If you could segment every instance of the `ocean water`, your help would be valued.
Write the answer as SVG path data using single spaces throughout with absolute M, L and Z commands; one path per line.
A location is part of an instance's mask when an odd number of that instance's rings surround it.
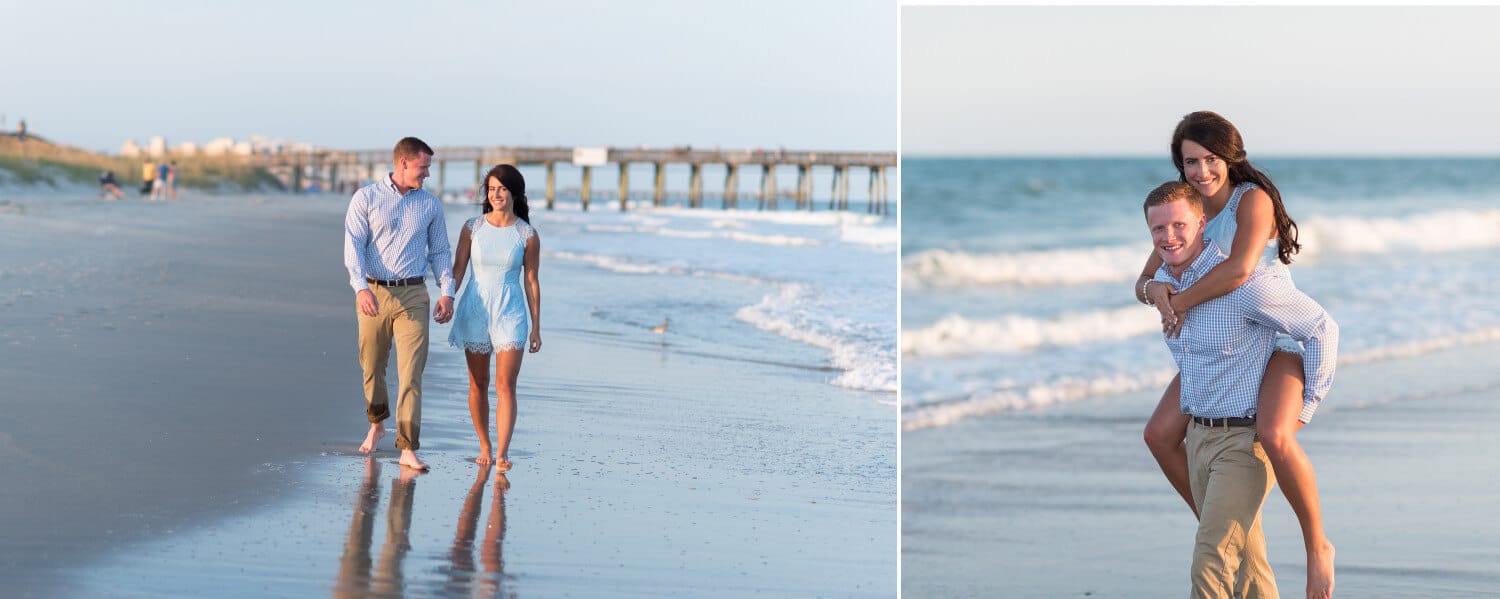
M 632 202 L 629 211 L 620 211 L 617 202 L 594 202 L 586 213 L 576 201 L 559 200 L 554 211 L 543 210 L 533 198 L 532 219 L 542 238 L 544 309 L 547 261 L 563 261 L 619 273 L 640 274 L 645 288 L 601 290 L 589 323 L 593 333 L 634 338 L 667 321 L 665 336 L 646 335 L 655 342 L 673 343 L 718 356 L 782 364 L 800 368 L 837 387 L 874 393 L 880 402 L 896 401 L 896 297 L 898 233 L 893 216 L 870 215 L 862 211 L 795 211 L 786 202 L 779 211 L 760 211 L 743 198 L 739 209 L 652 207 L 649 201 Z M 460 226 L 479 207 L 459 202 L 446 205 L 451 237 L 456 243 Z
M 1057 404 L 1164 387 L 1177 370 L 1161 340 L 1155 309 L 1136 303 L 1131 287 L 1152 249 L 1140 207 L 1149 189 L 1178 175 L 1167 157 L 1145 159 L 965 159 L 909 158 L 903 161 L 902 308 L 901 336 L 903 429 L 942 427 L 968 417 L 1012 410 L 1045 410 Z M 1274 180 L 1299 231 L 1303 249 L 1290 266 L 1297 286 L 1328 309 L 1341 326 L 1340 364 L 1377 362 L 1500 339 L 1500 283 L 1495 276 L 1500 250 L 1500 159 L 1315 159 L 1258 159 L 1255 164 Z M 1336 406 L 1340 400 L 1337 381 L 1324 406 Z

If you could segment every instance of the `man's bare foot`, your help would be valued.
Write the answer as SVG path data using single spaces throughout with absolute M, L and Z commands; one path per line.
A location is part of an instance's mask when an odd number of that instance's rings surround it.
M 1326 540 L 1320 550 L 1309 553 L 1308 558 L 1308 570 L 1307 599 L 1330 599 L 1335 585 L 1334 567 L 1335 547 Z
M 493 460 L 491 447 L 486 443 L 481 443 L 481 454 L 475 458 L 475 462 L 480 465 L 485 466 L 491 464 Z
M 496 463 L 496 472 L 506 472 L 512 469 L 512 463 L 508 460 L 500 457 Z
M 429 467 L 416 456 L 415 452 L 409 449 L 403 449 L 399 464 L 404 467 L 412 468 L 418 470 L 427 470 Z
M 359 452 L 367 454 L 372 453 L 377 450 L 378 443 L 385 433 L 382 423 L 372 423 L 371 427 L 363 444 L 359 448 Z

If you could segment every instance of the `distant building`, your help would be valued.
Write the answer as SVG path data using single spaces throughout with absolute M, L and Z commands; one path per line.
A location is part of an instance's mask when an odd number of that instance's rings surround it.
M 160 136 L 152 136 L 146 149 L 146 154 L 153 157 L 160 157 L 165 155 L 167 151 L 167 145 L 164 137 Z
M 134 139 L 127 139 L 121 147 L 120 154 L 123 157 L 139 157 L 142 152 L 141 148 L 137 145 Z

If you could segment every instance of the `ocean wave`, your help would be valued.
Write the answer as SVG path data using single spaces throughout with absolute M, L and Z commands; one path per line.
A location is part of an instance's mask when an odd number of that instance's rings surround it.
M 1135 376 L 1121 374 L 1095 378 L 1067 378 L 1018 390 L 1008 390 L 977 394 L 958 400 L 914 406 L 904 411 L 901 417 L 901 429 L 906 431 L 947 426 L 966 418 L 1019 409 L 1035 408 L 1096 397 L 1134 392 L 1147 389 L 1166 388 L 1176 370 L 1160 370 Z
M 1142 234 L 1142 244 L 1070 248 L 1008 253 L 972 253 L 939 249 L 920 252 L 903 260 L 901 280 L 909 287 L 1028 286 L 1064 286 L 1129 281 L 1137 277 L 1151 248 Z M 1328 255 L 1357 255 L 1401 253 L 1436 253 L 1500 247 L 1500 210 L 1437 211 L 1396 218 L 1374 217 L 1334 217 L 1312 216 L 1299 220 L 1300 260 L 1311 262 Z
M 1009 315 L 993 320 L 971 320 L 952 313 L 929 327 L 902 332 L 900 346 L 903 355 L 937 357 L 1023 351 L 1041 347 L 1073 346 L 1102 341 L 1117 340 L 1160 331 L 1160 320 L 1155 309 L 1142 306 L 1127 306 L 1123 308 L 1064 314 L 1054 318 L 1041 319 L 1015 315 Z
M 900 243 L 900 230 L 896 227 L 888 224 L 882 225 L 872 225 L 852 223 L 846 223 L 841 226 L 840 240 L 846 243 L 871 246 L 874 250 L 893 251 Z
M 710 278 L 762 285 L 776 285 L 776 281 L 735 273 L 693 268 L 677 265 L 668 265 L 648 262 L 634 261 L 614 256 L 560 251 L 546 251 L 543 255 L 550 259 L 556 259 L 585 264 L 610 271 L 627 274 L 653 274 L 686 276 Z
M 844 372 L 830 383 L 841 387 L 894 393 L 898 389 L 895 357 L 886 339 L 890 336 L 876 327 L 846 319 L 829 306 L 840 303 L 814 297 L 812 290 L 800 284 L 784 284 L 777 293 L 767 295 L 757 304 L 740 308 L 735 317 L 760 329 L 794 341 L 829 350 L 831 364 Z
M 581 229 L 591 232 L 597 232 L 657 235 L 664 237 L 691 239 L 724 239 L 738 242 L 782 246 L 818 246 L 822 243 L 815 239 L 785 235 L 765 235 L 734 231 L 696 230 L 682 230 L 653 225 L 640 226 L 603 224 L 585 224 Z
M 909 430 L 948 426 L 965 418 L 1021 409 L 1032 409 L 1060 403 L 1147 390 L 1164 388 L 1176 371 L 1172 369 L 1155 371 L 1141 375 L 1114 374 L 1092 378 L 1061 378 L 1019 389 L 976 393 L 962 398 L 928 403 L 908 404 L 902 415 L 902 430 Z M 1500 342 L 1500 327 L 1489 327 L 1473 331 L 1418 340 L 1398 342 L 1339 355 L 1338 366 L 1345 366 L 1414 357 L 1464 346 Z
M 1436 253 L 1495 247 L 1500 246 L 1500 210 L 1474 210 L 1470 211 L 1441 211 L 1395 218 L 1328 217 L 1315 216 L 1299 221 L 1299 241 L 1303 246 L 1302 255 L 1313 256 L 1323 253 L 1338 254 L 1385 254 L 1401 252 Z
M 902 266 L 902 283 L 912 287 L 953 287 L 1001 285 L 1050 286 L 1078 285 L 1131 279 L 1138 275 L 1150 250 L 1149 242 L 1136 245 L 1049 250 L 1012 253 L 974 254 L 939 249 L 923 251 L 905 259 Z
M 1416 356 L 1464 346 L 1500 341 L 1500 327 L 1489 327 L 1462 333 L 1412 341 L 1400 342 L 1351 353 L 1341 354 L 1338 361 L 1338 365 L 1360 364 Z

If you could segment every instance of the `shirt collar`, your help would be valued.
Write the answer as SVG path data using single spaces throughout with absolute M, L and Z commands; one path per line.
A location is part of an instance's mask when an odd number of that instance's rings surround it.
M 384 177 L 383 182 L 387 188 L 391 191 L 396 193 L 400 196 L 399 187 L 395 183 L 393 179 L 393 173 L 388 172 L 386 176 Z
M 1217 264 L 1217 259 L 1221 257 L 1222 253 L 1218 245 L 1211 239 L 1205 237 L 1203 240 L 1203 248 L 1200 253 L 1184 272 L 1184 278 L 1191 274 L 1195 279 L 1202 276 L 1209 269 Z
M 1163 264 L 1161 269 L 1171 280 L 1186 284 L 1194 282 L 1219 262 L 1223 255 L 1218 245 L 1211 239 L 1204 237 L 1203 242 L 1203 249 L 1184 271 L 1180 277 L 1173 274 L 1170 266 Z

